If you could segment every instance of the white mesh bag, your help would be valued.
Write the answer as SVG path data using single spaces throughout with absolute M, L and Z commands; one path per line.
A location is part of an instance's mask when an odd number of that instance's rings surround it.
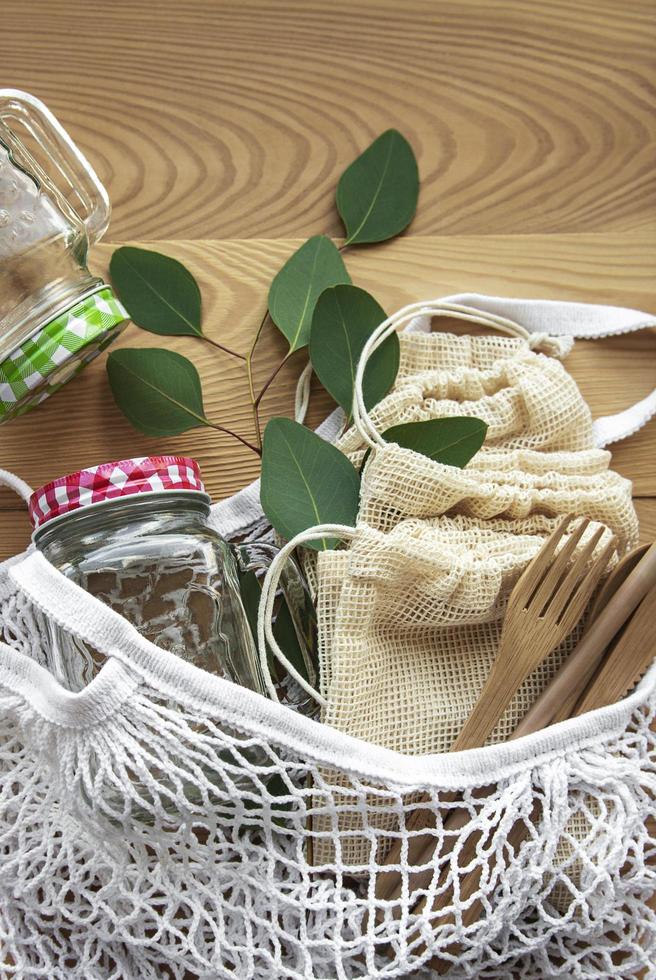
M 55 980 L 227 979 L 250 980 L 411 977 L 423 980 L 449 967 L 450 978 L 629 978 L 642 969 L 655 977 L 656 915 L 645 903 L 656 888 L 656 844 L 647 823 L 656 799 L 656 667 L 624 701 L 511 743 L 453 755 L 407 756 L 360 741 L 206 673 L 146 641 L 126 621 L 58 573 L 38 552 L 32 550 L 0 566 L 0 959 L 3 976 Z M 447 925 L 433 933 L 431 918 L 412 913 L 419 897 L 432 909 L 443 870 L 441 862 L 420 895 L 411 891 L 404 847 L 397 868 L 405 884 L 399 898 L 387 904 L 374 897 L 383 822 L 404 840 L 408 801 L 423 793 L 435 815 L 436 854 L 440 852 L 443 819 L 455 800 L 472 814 L 465 834 L 478 827 L 487 846 L 479 851 L 481 916 L 464 926 L 456 881 Z M 468 296 L 449 300 L 520 322 L 529 330 L 590 336 L 654 325 L 655 321 L 635 311 Z M 53 621 L 109 657 L 89 686 L 77 694 L 64 690 L 43 667 Z M 214 508 L 215 524 L 229 536 L 261 521 L 255 486 Z M 656 392 L 632 410 L 596 423 L 595 442 L 600 446 L 635 431 L 656 411 Z M 571 822 L 583 813 L 589 833 L 559 848 Z M 505 845 L 512 827 L 524 820 L 529 831 L 517 853 Z M 349 864 L 351 825 L 370 844 Z M 570 903 L 553 904 L 555 886 L 568 889 Z M 322 431 L 333 438 L 341 421 L 335 416 Z M 29 488 L 4 475 L 24 495 Z

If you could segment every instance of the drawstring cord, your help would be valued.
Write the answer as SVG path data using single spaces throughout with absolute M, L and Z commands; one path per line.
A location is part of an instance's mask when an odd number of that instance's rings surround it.
M 262 670 L 270 697 L 275 701 L 279 700 L 268 668 L 267 643 L 272 653 L 288 672 L 305 691 L 324 708 L 328 705 L 326 699 L 305 680 L 281 650 L 273 634 L 272 621 L 273 608 L 280 579 L 285 563 L 297 547 L 309 541 L 328 536 L 351 540 L 356 533 L 354 528 L 339 524 L 326 524 L 312 527 L 298 534 L 282 547 L 271 563 L 264 578 L 258 611 L 257 630 L 258 653 Z
M 436 300 L 427 302 L 410 304 L 383 321 L 369 337 L 361 353 L 355 379 L 353 409 L 353 422 L 361 437 L 369 447 L 374 449 L 385 445 L 385 441 L 374 425 L 364 404 L 363 385 L 364 374 L 368 362 L 373 353 L 384 343 L 387 338 L 418 316 L 445 316 L 483 325 L 520 338 L 530 343 L 533 335 L 522 326 L 504 317 L 459 305 Z

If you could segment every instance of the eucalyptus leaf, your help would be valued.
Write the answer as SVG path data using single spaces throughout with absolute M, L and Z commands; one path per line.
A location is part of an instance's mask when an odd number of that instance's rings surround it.
M 110 274 L 114 288 L 134 323 L 146 330 L 161 335 L 201 335 L 201 292 L 193 276 L 182 263 L 158 252 L 125 245 L 114 251 L 110 263 Z
M 210 424 L 205 416 L 199 375 L 191 362 L 180 354 L 159 348 L 122 349 L 111 352 L 107 359 L 107 371 L 112 392 L 117 405 L 133 426 L 145 434 L 155 436 L 169 436 L 179 434 L 191 428 Z
M 258 612 L 261 595 L 261 583 L 255 571 L 250 569 L 244 570 L 238 565 L 238 578 L 240 594 L 252 637 L 256 647 L 258 642 L 257 627 Z M 275 671 L 275 663 L 267 644 L 267 658 L 269 670 L 275 683 L 279 680 Z
M 299 642 L 292 616 L 285 598 L 282 597 L 277 615 L 273 624 L 273 634 L 278 645 L 292 665 L 305 680 L 311 682 L 308 667 Z
M 269 421 L 264 433 L 260 496 L 263 510 L 274 528 L 287 539 L 317 524 L 338 523 L 353 526 L 357 515 L 359 495 L 359 475 L 348 458 L 333 446 L 300 424 L 286 418 L 275 418 Z M 338 542 L 333 539 L 321 539 L 307 545 L 318 550 L 334 548 Z
M 347 414 L 351 415 L 356 372 L 361 353 L 367 340 L 373 332 L 388 316 L 371 295 L 361 288 L 350 285 L 338 285 L 324 291 L 318 300 L 313 314 L 309 351 L 313 368 L 322 384 Z M 394 332 L 371 356 L 364 373 L 363 390 L 365 406 L 370 409 L 385 396 L 394 383 L 399 368 L 400 348 L 398 337 Z
M 326 288 L 341 283 L 350 283 L 350 278 L 338 249 L 327 236 L 318 235 L 309 239 L 289 258 L 272 281 L 268 297 L 268 307 L 272 320 L 288 340 L 290 353 L 307 345 L 309 338 L 313 312 L 317 299 Z
M 415 214 L 419 190 L 419 177 L 416 159 L 409 143 L 397 130 L 390 129 L 377 138 L 342 174 L 337 188 L 336 203 L 347 233 L 346 244 L 360 244 L 380 242 L 394 237 L 408 226 Z
M 390 428 L 382 434 L 385 441 L 410 449 L 440 463 L 461 468 L 465 466 L 482 446 L 489 426 L 483 421 L 474 417 L 448 417 L 400 424 Z

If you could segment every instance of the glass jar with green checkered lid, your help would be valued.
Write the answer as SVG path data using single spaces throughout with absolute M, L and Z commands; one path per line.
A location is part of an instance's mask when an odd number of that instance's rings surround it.
M 34 407 L 63 385 L 115 338 L 128 316 L 109 286 L 87 270 L 88 247 L 100 238 L 109 224 L 110 206 L 107 193 L 88 161 L 45 105 L 29 94 L 9 89 L 0 89 L 0 423 L 12 419 Z

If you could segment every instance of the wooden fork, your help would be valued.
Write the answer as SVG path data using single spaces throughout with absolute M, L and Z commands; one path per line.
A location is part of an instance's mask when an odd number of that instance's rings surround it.
M 580 550 L 572 562 L 575 553 L 590 522 L 586 519 L 580 522 L 558 553 L 556 548 L 573 520 L 569 516 L 560 524 L 522 575 L 511 594 L 502 631 L 499 652 L 477 702 L 451 749 L 457 751 L 482 746 L 494 729 L 522 683 L 540 664 L 573 631 L 605 572 L 617 544 L 613 538 L 606 544 L 589 569 L 588 565 L 606 529 L 601 525 Z
M 562 520 L 520 577 L 511 594 L 502 630 L 498 655 L 477 702 L 451 749 L 455 751 L 482 746 L 493 730 L 524 680 L 574 629 L 599 583 L 616 548 L 615 538 L 609 540 L 588 568 L 605 529 L 602 525 L 574 555 L 591 521 L 582 518 L 559 551 L 558 546 L 575 519 L 571 514 Z M 407 866 L 425 868 L 408 874 L 410 891 L 428 886 L 433 874 L 432 863 L 435 847 L 435 834 L 416 833 L 408 839 Z M 375 894 L 379 900 L 397 899 L 401 893 L 402 879 L 398 871 L 380 871 L 376 877 Z M 420 805 L 406 822 L 406 830 L 417 832 L 434 826 L 434 818 L 429 808 Z M 383 864 L 399 864 L 402 845 L 400 839 L 395 841 Z M 457 797 L 453 793 L 444 803 L 452 803 Z

